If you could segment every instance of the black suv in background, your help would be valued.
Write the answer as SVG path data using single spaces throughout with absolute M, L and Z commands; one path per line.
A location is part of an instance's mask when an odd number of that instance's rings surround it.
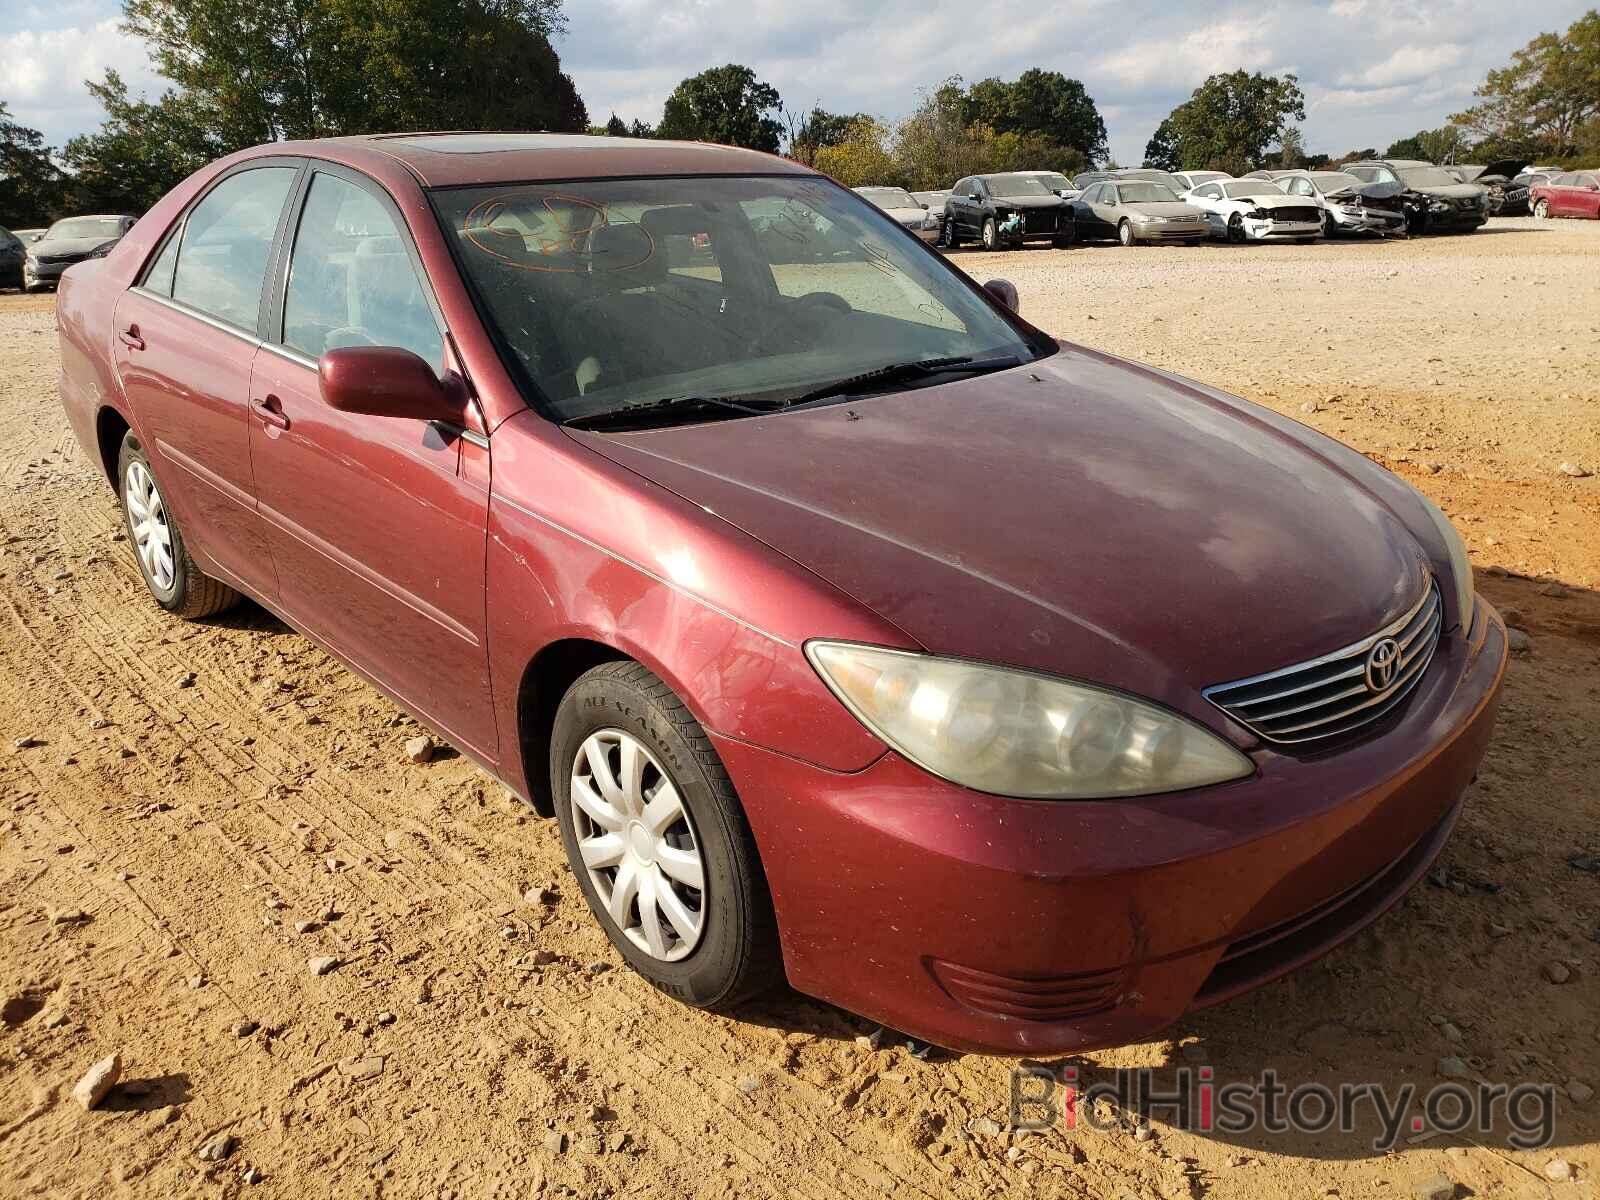
M 1489 189 L 1475 183 L 1462 183 L 1446 169 L 1424 162 L 1412 160 L 1372 160 L 1342 165 L 1339 169 L 1369 184 L 1400 184 L 1399 198 L 1407 217 L 1408 232 L 1414 235 L 1441 232 L 1469 232 L 1484 224 L 1489 216 Z
M 23 242 L 9 230 L 0 226 L 0 288 L 21 288 L 23 284 L 23 268 L 25 249 Z

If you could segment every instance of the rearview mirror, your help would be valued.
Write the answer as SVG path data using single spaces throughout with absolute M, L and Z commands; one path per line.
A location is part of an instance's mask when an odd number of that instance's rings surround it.
M 1014 313 L 1020 313 L 1020 301 L 1017 289 L 1013 283 L 1007 280 L 998 278 L 990 280 L 983 284 L 983 288 L 991 297 Z
M 318 370 L 322 399 L 331 407 L 341 411 L 378 416 L 462 424 L 464 404 L 438 377 L 431 366 L 415 353 L 398 347 L 354 346 L 328 350 L 319 359 Z

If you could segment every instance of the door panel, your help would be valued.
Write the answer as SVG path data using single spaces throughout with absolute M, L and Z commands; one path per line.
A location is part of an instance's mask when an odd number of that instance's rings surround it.
M 290 616 L 464 747 L 490 763 L 498 760 L 483 623 L 487 490 L 458 475 L 461 441 L 424 422 L 340 412 L 322 402 L 315 367 L 264 347 L 256 362 L 251 393 L 256 407 L 249 421 L 259 506 L 277 568 L 279 603 Z
M 263 529 L 256 512 L 246 416 L 255 343 L 242 335 L 226 332 L 155 297 L 133 290 L 124 294 L 117 305 L 115 354 L 119 378 L 165 495 L 197 557 L 268 599 L 276 592 L 276 583 Z

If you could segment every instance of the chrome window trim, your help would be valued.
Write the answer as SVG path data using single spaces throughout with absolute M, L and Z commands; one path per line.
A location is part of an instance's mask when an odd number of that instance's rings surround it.
M 264 344 L 259 337 L 240 326 L 232 324 L 178 300 L 136 284 L 127 290 L 199 321 L 221 332 L 229 334 L 253 347 L 258 348 Z

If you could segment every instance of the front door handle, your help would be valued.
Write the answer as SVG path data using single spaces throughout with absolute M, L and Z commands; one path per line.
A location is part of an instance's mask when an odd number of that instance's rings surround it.
M 277 396 L 270 394 L 253 402 L 257 415 L 265 425 L 281 430 L 290 429 L 290 420 L 282 411 L 281 402 Z
M 132 350 L 141 351 L 145 349 L 145 343 L 141 336 L 137 325 L 131 325 L 119 334 L 120 341 Z

